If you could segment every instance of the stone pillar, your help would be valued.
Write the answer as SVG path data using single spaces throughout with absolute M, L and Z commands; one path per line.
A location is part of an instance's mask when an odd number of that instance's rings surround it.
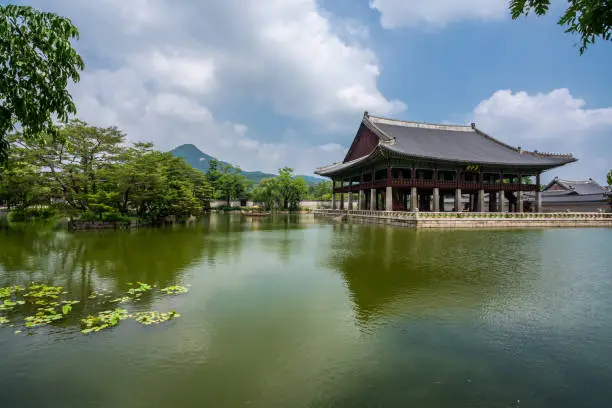
M 480 189 L 479 191 L 478 189 L 478 211 L 481 212 L 485 212 L 485 194 L 484 189 Z
M 340 209 L 343 210 L 344 210 L 344 192 L 341 192 L 340 195 Z M 342 180 L 340 183 L 340 188 L 343 189 L 344 185 L 344 181 Z
M 348 196 L 348 210 L 352 210 L 353 208 L 353 195 L 352 191 L 349 191 Z
M 536 173 L 536 182 L 535 203 L 535 212 L 540 213 L 542 212 L 542 204 L 540 186 L 540 173 Z
M 502 213 L 503 211 L 504 213 L 504 191 L 502 190 L 498 192 L 498 198 L 497 202 L 498 206 L 498 212 Z
M 410 198 L 410 211 L 414 212 L 419 210 L 418 209 L 418 192 L 416 187 L 412 187 L 411 189 Z
M 371 188 L 370 191 L 370 209 L 371 211 L 375 211 L 376 210 L 377 196 L 377 192 L 375 188 Z
M 336 180 L 332 179 L 332 209 L 336 210 L 336 196 L 335 185 L 335 181 Z
M 385 200 L 385 211 L 393 211 L 393 190 L 392 186 L 388 186 L 386 187 Z
M 522 191 L 518 191 L 517 196 L 517 212 L 522 213 L 523 211 L 523 200 Z
M 461 199 L 461 190 L 460 188 L 456 188 L 455 191 L 454 202 L 455 212 L 460 212 L 462 211 L 461 204 L 462 206 Z
M 434 187 L 433 190 L 433 212 L 439 212 L 440 210 L 439 206 L 440 204 L 440 198 L 439 189 L 438 187 Z
M 359 190 L 358 209 L 361 210 L 365 210 L 365 191 L 362 189 Z

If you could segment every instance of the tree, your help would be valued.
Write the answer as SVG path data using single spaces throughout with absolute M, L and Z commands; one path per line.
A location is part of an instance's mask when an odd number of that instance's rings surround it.
M 59 128 L 60 137 L 52 138 L 49 134 L 43 142 L 36 140 L 26 140 L 20 134 L 12 135 L 11 159 L 8 163 L 8 168 L 17 168 L 23 160 L 12 159 L 21 151 L 28 155 L 28 162 L 33 168 L 32 173 L 39 174 L 44 168 L 46 183 L 62 198 L 65 205 L 82 217 L 105 220 L 117 220 L 124 216 L 135 216 L 156 223 L 168 216 L 184 217 L 201 213 L 208 205 L 212 195 L 212 189 L 204 174 L 191 167 L 181 158 L 154 150 L 151 143 L 135 143 L 130 146 L 125 143 L 125 134 L 115 127 L 100 128 L 78 121 L 73 121 Z M 8 171 L 3 180 L 10 176 L 7 185 L 15 185 L 13 173 Z M 0 181 L 0 188 L 5 183 Z
M 294 211 L 298 209 L 301 201 L 306 195 L 308 191 L 308 186 L 302 177 L 293 178 L 293 169 L 286 167 L 279 170 L 279 176 L 262 180 L 258 186 L 253 190 L 252 197 L 255 202 L 263 203 L 266 209 L 274 209 Z
M 318 183 L 313 186 L 309 186 L 308 191 L 308 195 L 310 199 L 318 201 L 327 201 L 331 200 L 332 188 L 332 181 L 323 181 Z
M 66 123 L 69 115 L 76 113 L 76 107 L 66 89 L 69 80 L 79 82 L 79 71 L 84 68 L 83 60 L 73 48 L 69 40 L 78 38 L 78 31 L 69 19 L 50 13 L 41 12 L 30 7 L 13 5 L 0 6 L 0 162 L 7 161 L 9 144 L 7 136 L 20 126 L 23 138 L 27 140 L 38 139 L 43 132 L 55 135 L 54 117 Z
M 49 204 L 52 195 L 52 191 L 47 180 L 42 173 L 40 168 L 32 163 L 32 159 L 25 149 L 12 149 L 10 159 L 4 163 L 0 172 L 0 202 L 4 202 L 9 209 L 14 206 L 25 207 L 38 204 Z
M 612 39 L 612 0 L 568 0 L 569 5 L 557 23 L 562 26 L 567 26 L 566 33 L 579 33 L 581 42 L 580 49 L 581 56 L 589 46 L 594 43 L 599 38 L 608 41 Z M 523 15 L 528 15 L 532 10 L 537 15 L 545 15 L 549 10 L 551 0 L 511 0 L 509 6 L 513 20 Z
M 610 186 L 612 186 L 612 168 L 609 173 L 607 175 L 607 184 Z
M 263 204 L 264 208 L 267 210 L 273 210 L 280 209 L 282 206 L 283 199 L 280 191 L 278 177 L 268 178 L 262 180 L 252 191 L 252 198 L 254 202 Z

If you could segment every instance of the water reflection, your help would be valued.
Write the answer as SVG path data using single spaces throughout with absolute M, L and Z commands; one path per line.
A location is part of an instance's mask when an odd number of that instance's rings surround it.
M 469 308 L 480 304 L 492 293 L 502 287 L 507 291 L 510 285 L 520 285 L 530 271 L 523 267 L 526 263 L 535 262 L 542 256 L 531 248 L 538 234 L 527 235 L 519 233 L 507 232 L 501 239 L 499 232 L 487 231 L 419 231 L 397 228 L 342 224 L 334 225 L 331 257 L 327 263 L 342 275 L 351 293 L 361 323 L 365 324 L 383 315 L 394 313 L 417 316 L 421 313 L 431 313 L 436 310 L 458 308 Z

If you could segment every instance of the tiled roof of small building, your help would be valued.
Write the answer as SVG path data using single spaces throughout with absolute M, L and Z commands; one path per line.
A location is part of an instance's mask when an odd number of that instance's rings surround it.
M 556 177 L 549 184 L 545 189 L 544 194 L 558 194 L 557 191 L 547 191 L 545 190 L 554 184 L 557 184 L 566 190 L 560 192 L 567 194 L 587 195 L 598 194 L 606 194 L 606 189 L 600 185 L 594 180 L 591 179 L 578 181 L 566 180 L 562 180 Z

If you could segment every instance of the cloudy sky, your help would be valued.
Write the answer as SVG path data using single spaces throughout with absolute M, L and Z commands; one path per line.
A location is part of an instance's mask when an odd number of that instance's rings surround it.
M 557 176 L 573 179 L 594 178 L 602 182 L 612 166 L 612 91 L 612 44 L 600 43 L 579 56 L 576 39 L 554 23 L 563 10 L 553 9 L 550 17 L 512 21 L 502 0 L 37 0 L 26 3 L 70 17 L 82 33 L 77 45 L 87 65 L 79 84 L 72 89 L 82 119 L 97 125 L 119 125 L 131 140 L 153 141 L 163 151 L 184 143 L 193 143 L 207 153 L 250 170 L 274 171 L 285 164 L 310 175 L 315 167 L 341 160 L 357 129 L 363 112 L 412 121 L 467 124 L 473 121 L 486 132 L 510 144 L 528 149 L 574 154 L 580 162 L 547 173 L 546 179 Z

